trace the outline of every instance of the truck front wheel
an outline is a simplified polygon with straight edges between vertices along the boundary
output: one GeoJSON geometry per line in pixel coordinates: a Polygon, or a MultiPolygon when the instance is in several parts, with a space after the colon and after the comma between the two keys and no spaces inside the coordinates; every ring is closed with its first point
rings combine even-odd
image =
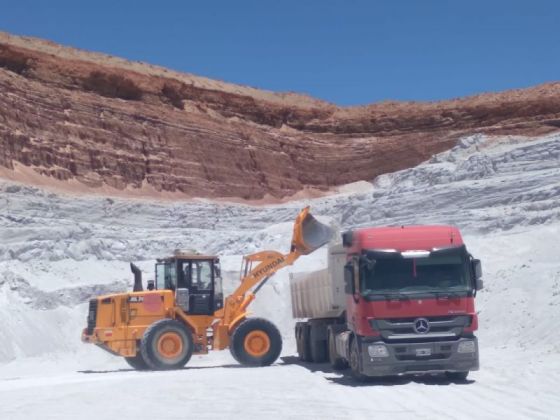
{"type": "Polygon", "coordinates": [[[262,318],[249,318],[239,324],[231,336],[230,351],[232,355],[240,364],[250,366],[267,366],[273,363],[279,357],[282,347],[282,339],[280,333],[274,324],[262,318]]]}
{"type": "Polygon", "coordinates": [[[328,355],[329,361],[333,369],[338,370],[342,370],[347,368],[348,364],[346,360],[338,355],[336,351],[336,339],[334,331],[329,327],[328,332],[328,355]]]}
{"type": "Polygon", "coordinates": [[[359,348],[358,337],[354,336],[351,342],[350,349],[350,358],[349,363],[352,375],[355,379],[361,382],[366,381],[368,377],[361,373],[360,365],[361,365],[360,361],[361,355],[359,348]]]}
{"type": "Polygon", "coordinates": [[[450,372],[446,371],[445,374],[447,378],[451,381],[459,381],[457,382],[465,381],[467,378],[469,373],[468,371],[460,372],[450,372]]]}

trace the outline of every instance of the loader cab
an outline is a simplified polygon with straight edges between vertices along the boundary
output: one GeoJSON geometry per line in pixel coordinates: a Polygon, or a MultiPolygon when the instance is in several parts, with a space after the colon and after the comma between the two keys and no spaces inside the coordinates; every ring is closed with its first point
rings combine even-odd
{"type": "Polygon", "coordinates": [[[163,289],[175,291],[177,305],[187,313],[193,315],[211,315],[223,307],[223,299],[222,284],[219,260],[218,257],[176,252],[174,256],[158,260],[156,267],[156,287],[159,291],[163,289]]]}

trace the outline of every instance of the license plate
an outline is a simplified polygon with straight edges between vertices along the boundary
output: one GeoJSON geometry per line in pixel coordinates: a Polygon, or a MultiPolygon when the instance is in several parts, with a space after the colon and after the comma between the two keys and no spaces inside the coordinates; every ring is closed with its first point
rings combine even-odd
{"type": "Polygon", "coordinates": [[[416,354],[416,356],[430,356],[431,354],[431,349],[429,348],[419,348],[415,350],[416,354]]]}

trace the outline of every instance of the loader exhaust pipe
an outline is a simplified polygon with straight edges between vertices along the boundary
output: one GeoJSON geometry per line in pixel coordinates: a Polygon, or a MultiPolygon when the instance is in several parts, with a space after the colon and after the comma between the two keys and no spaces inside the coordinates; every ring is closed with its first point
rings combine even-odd
{"type": "Polygon", "coordinates": [[[130,262],[130,266],[131,270],[134,275],[134,281],[133,292],[139,292],[143,291],[142,280],[142,273],[140,269],[134,264],[130,262]]]}
{"type": "Polygon", "coordinates": [[[309,254],[329,242],[333,235],[333,230],[329,227],[321,223],[309,213],[309,207],[305,207],[298,215],[294,224],[292,243],[292,251],[297,250],[300,254],[305,255],[309,254]]]}

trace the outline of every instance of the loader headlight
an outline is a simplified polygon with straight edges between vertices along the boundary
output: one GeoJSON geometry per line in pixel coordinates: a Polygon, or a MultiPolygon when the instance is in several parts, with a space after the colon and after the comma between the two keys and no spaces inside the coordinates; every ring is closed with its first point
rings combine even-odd
{"type": "Polygon", "coordinates": [[[476,350],[475,342],[470,340],[468,341],[463,341],[459,343],[457,350],[458,353],[474,353],[476,350]]]}
{"type": "Polygon", "coordinates": [[[368,346],[368,353],[370,357],[375,358],[383,357],[387,357],[390,355],[386,346],[382,344],[373,344],[368,346]]]}

